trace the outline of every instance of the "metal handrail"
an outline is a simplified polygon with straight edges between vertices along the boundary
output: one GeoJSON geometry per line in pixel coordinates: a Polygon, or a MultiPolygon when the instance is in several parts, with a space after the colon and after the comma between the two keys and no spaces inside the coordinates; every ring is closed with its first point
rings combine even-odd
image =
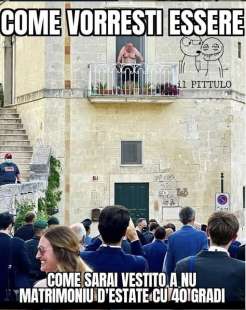
{"type": "Polygon", "coordinates": [[[179,96],[179,90],[177,86],[178,80],[178,63],[164,63],[150,64],[146,63],[140,64],[95,63],[87,65],[89,66],[88,96],[124,96],[128,95],[141,96],[179,96]]]}

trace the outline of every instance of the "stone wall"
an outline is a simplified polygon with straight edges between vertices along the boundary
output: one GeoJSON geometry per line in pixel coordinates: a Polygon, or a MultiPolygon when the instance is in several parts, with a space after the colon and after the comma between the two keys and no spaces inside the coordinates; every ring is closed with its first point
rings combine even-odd
{"type": "MultiPolygon", "coordinates": [[[[196,208],[199,222],[205,222],[215,206],[215,193],[220,191],[220,172],[225,174],[225,190],[231,194],[232,210],[242,213],[242,187],[245,183],[245,139],[244,76],[237,73],[245,71],[245,58],[237,59],[237,39],[227,38],[220,38],[224,45],[223,65],[228,68],[223,78],[219,78],[217,68],[211,69],[208,76],[191,70],[180,76],[180,80],[185,80],[188,84],[181,97],[170,104],[124,103],[91,103],[87,100],[85,91],[88,79],[88,63],[115,62],[115,38],[97,37],[71,37],[70,42],[67,37],[45,38],[44,42],[37,44],[38,50],[31,48],[36,65],[40,63],[33,76],[30,68],[23,69],[27,76],[27,87],[20,81],[22,69],[20,61],[16,91],[18,109],[33,145],[39,140],[51,145],[55,156],[60,159],[63,167],[62,178],[63,199],[61,203],[61,219],[69,223],[90,216],[91,209],[114,202],[114,182],[148,182],[150,186],[150,216],[163,220],[163,214],[168,216],[168,210],[162,209],[169,205],[172,198],[180,206],[190,205],[196,208]],[[143,166],[120,166],[120,146],[121,140],[143,140],[143,166]],[[204,80],[232,81],[232,90],[193,89],[189,90],[192,80],[204,80]],[[65,89],[67,76],[71,76],[71,89],[65,89]],[[97,181],[93,181],[93,176],[98,176],[97,181]],[[29,82],[30,76],[36,81],[29,82]]],[[[167,37],[167,19],[165,14],[164,38],[145,38],[146,61],[150,63],[179,62],[183,55],[180,49],[180,38],[167,37]]],[[[182,7],[182,2],[139,2],[134,2],[136,7],[163,6],[166,15],[168,8],[182,7]]],[[[70,4],[77,7],[87,6],[91,7],[106,6],[106,2],[80,2],[70,4]]],[[[23,49],[19,49],[18,59],[23,59],[22,66],[29,64],[23,49]]],[[[107,3],[108,7],[125,7],[129,5],[123,2],[107,3]]],[[[206,3],[206,7],[225,7],[224,2],[206,3]]],[[[49,7],[65,7],[63,2],[48,2],[49,7]]],[[[204,3],[189,2],[186,7],[204,7],[204,3]]],[[[29,42],[35,45],[35,38],[31,38],[29,42]]],[[[236,5],[226,2],[226,7],[236,5]]]]}
{"type": "MultiPolygon", "coordinates": [[[[242,140],[245,134],[244,107],[242,103],[229,99],[178,99],[170,104],[122,103],[115,104],[105,103],[92,104],[86,99],[81,100],[74,98],[70,92],[71,96],[67,107],[63,98],[47,98],[40,101],[40,107],[43,111],[43,138],[46,143],[50,144],[56,157],[61,160],[63,168],[62,177],[62,183],[63,197],[60,216],[64,219],[64,209],[68,210],[70,217],[69,221],[73,222],[78,219],[90,216],[91,209],[114,202],[114,182],[150,182],[150,216],[162,219],[162,207],[166,207],[171,198],[179,202],[180,206],[191,205],[197,209],[198,221],[205,222],[215,206],[215,192],[220,192],[220,173],[224,171],[225,179],[225,190],[231,194],[232,200],[232,210],[237,209],[237,205],[242,203],[241,189],[244,184],[245,159],[242,140]],[[120,165],[120,140],[143,140],[143,165],[132,167],[120,165]],[[70,186],[66,187],[64,183],[65,176],[69,179],[70,186]],[[98,176],[98,180],[93,182],[93,176],[98,176]],[[64,202],[67,195],[69,203],[64,202]],[[164,183],[171,180],[170,184],[164,183]]],[[[18,105],[18,110],[28,126],[35,126],[42,114],[36,114],[35,102],[30,103],[18,105]]]]}
{"type": "Polygon", "coordinates": [[[150,217],[156,216],[154,206],[156,200],[161,211],[161,192],[164,178],[172,177],[173,185],[169,188],[170,194],[175,194],[181,206],[192,205],[199,210],[198,220],[205,220],[214,208],[214,195],[220,188],[220,172],[224,171],[227,177],[225,181],[226,187],[230,189],[230,158],[231,144],[230,131],[227,127],[227,118],[230,111],[230,102],[221,100],[198,100],[194,101],[184,100],[179,100],[167,106],[144,104],[96,104],[92,106],[85,101],[81,104],[72,104],[72,118],[71,149],[73,149],[70,166],[71,179],[74,180],[71,185],[71,200],[71,207],[81,213],[82,217],[88,215],[88,210],[95,206],[105,205],[114,202],[113,182],[150,182],[150,217]],[[120,140],[143,140],[143,165],[136,167],[120,166],[120,140]],[[177,187],[182,192],[187,189],[188,194],[177,196],[177,187]],[[98,181],[93,182],[92,175],[98,176],[98,181]],[[85,125],[85,129],[81,128],[85,125]]]}
{"type": "MultiPolygon", "coordinates": [[[[13,69],[14,73],[13,80],[13,93],[14,101],[16,101],[16,97],[25,94],[44,88],[44,76],[45,60],[44,47],[45,37],[28,37],[24,36],[22,37],[13,37],[13,69]]],[[[46,4],[45,5],[45,1],[38,2],[22,1],[21,3],[15,2],[2,1],[1,8],[10,8],[14,9],[21,8],[44,8],[46,4]]],[[[0,54],[2,63],[4,63],[4,48],[2,43],[1,48],[0,54]]],[[[3,81],[4,75],[0,74],[1,81],[3,81]]],[[[4,39],[1,35],[1,42],[3,43],[4,39]]]]}
{"type": "Polygon", "coordinates": [[[233,102],[231,111],[231,115],[228,120],[230,124],[231,128],[231,207],[237,216],[240,223],[240,230],[239,235],[245,237],[246,233],[246,227],[245,218],[246,214],[245,207],[243,210],[243,188],[246,184],[246,141],[245,137],[246,131],[246,125],[245,121],[246,117],[246,110],[245,106],[237,102],[233,102]]]}
{"type": "Polygon", "coordinates": [[[0,213],[3,212],[8,211],[13,214],[16,214],[16,207],[18,204],[29,203],[33,203],[36,207],[38,202],[38,198],[43,197],[44,197],[44,193],[46,188],[46,182],[40,181],[35,181],[31,182],[25,182],[21,184],[12,184],[4,185],[0,186],[0,213]]]}
{"type": "MultiPolygon", "coordinates": [[[[63,193],[65,192],[64,183],[64,169],[65,147],[65,139],[64,135],[65,129],[64,107],[65,107],[63,98],[54,98],[60,91],[55,91],[53,92],[49,91],[48,93],[44,92],[40,94],[32,94],[33,97],[37,96],[38,100],[33,99],[33,100],[25,103],[25,98],[18,98],[22,102],[17,105],[17,109],[21,116],[24,127],[27,131],[32,145],[36,146],[39,144],[48,145],[51,147],[51,151],[54,156],[61,161],[62,168],[61,181],[61,189],[63,193]]],[[[60,205],[60,218],[63,222],[64,202],[64,193],[60,205]]]]}

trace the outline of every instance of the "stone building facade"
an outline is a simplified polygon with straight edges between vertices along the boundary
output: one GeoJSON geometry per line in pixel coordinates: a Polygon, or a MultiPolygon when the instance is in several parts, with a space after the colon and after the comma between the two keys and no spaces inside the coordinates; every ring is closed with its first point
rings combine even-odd
{"type": "MultiPolygon", "coordinates": [[[[245,37],[217,37],[225,49],[220,59],[223,69],[222,78],[216,62],[209,63],[209,73],[203,70],[197,71],[191,57],[187,58],[185,72],[178,72],[176,78],[181,87],[179,96],[149,99],[148,96],[128,96],[126,100],[121,96],[88,96],[89,64],[105,64],[116,63],[116,37],[69,37],[63,23],[63,35],[59,37],[13,37],[11,41],[13,67],[11,79],[12,83],[12,94],[6,105],[16,106],[33,145],[40,140],[51,146],[54,154],[62,163],[62,181],[63,197],[61,205],[60,217],[65,222],[74,222],[90,216],[92,209],[115,203],[117,184],[122,185],[123,194],[132,190],[123,187],[133,185],[137,188],[139,183],[145,186],[145,196],[136,197],[136,205],[147,205],[148,218],[156,218],[162,222],[175,221],[179,207],[190,205],[197,210],[197,221],[204,223],[215,208],[215,193],[221,191],[220,173],[224,173],[224,191],[230,194],[230,209],[237,213],[243,228],[245,207],[246,163],[245,57],[245,37]],[[142,161],[138,164],[122,164],[122,141],[140,141],[142,153],[142,161]]],[[[164,37],[145,37],[143,41],[145,63],[150,64],[174,63],[179,67],[184,55],[181,46],[182,37],[168,37],[167,13],[169,8],[183,8],[183,2],[149,1],[150,2],[130,1],[133,7],[163,8],[164,12],[164,37]]],[[[56,2],[21,2],[21,7],[61,8],[64,14],[65,8],[128,8],[130,3],[124,1],[112,2],[56,2]]],[[[204,3],[186,3],[186,7],[195,8],[231,8],[246,7],[244,2],[218,2],[208,1],[204,3]]],[[[1,79],[7,89],[8,85],[6,46],[2,44],[1,53],[2,70],[1,79]]],[[[18,2],[2,2],[1,7],[17,7],[18,2]]],[[[2,42],[6,42],[6,38],[1,37],[2,42]]],[[[203,37],[201,43],[209,38],[203,37]]]]}

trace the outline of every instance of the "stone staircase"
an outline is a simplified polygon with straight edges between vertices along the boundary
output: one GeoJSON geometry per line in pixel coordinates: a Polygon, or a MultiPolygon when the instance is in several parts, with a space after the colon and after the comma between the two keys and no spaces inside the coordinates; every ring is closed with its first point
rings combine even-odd
{"type": "Polygon", "coordinates": [[[0,162],[4,161],[4,155],[9,151],[13,156],[13,160],[18,166],[20,170],[21,176],[21,181],[28,181],[30,174],[30,164],[33,152],[33,149],[31,145],[25,130],[22,125],[20,117],[15,108],[0,108],[0,162]]]}

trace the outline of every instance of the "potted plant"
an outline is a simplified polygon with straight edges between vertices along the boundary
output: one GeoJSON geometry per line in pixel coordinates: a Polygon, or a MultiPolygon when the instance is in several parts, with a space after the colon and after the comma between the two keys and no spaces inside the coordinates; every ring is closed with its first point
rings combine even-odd
{"type": "Polygon", "coordinates": [[[161,85],[162,84],[158,83],[156,85],[156,94],[161,95],[161,85]]]}
{"type": "Polygon", "coordinates": [[[151,83],[149,82],[145,83],[144,86],[143,91],[144,95],[150,95],[151,93],[151,83]]]}
{"type": "Polygon", "coordinates": [[[97,94],[98,92],[96,87],[92,84],[91,85],[90,94],[93,95],[97,94]]]}
{"type": "Polygon", "coordinates": [[[137,87],[135,86],[132,91],[133,91],[133,95],[139,95],[141,91],[140,87],[138,85],[137,87]]]}
{"type": "Polygon", "coordinates": [[[104,91],[107,87],[107,83],[99,82],[97,82],[96,87],[96,89],[97,93],[102,95],[103,93],[104,95],[104,91]]]}
{"type": "Polygon", "coordinates": [[[179,95],[179,89],[176,87],[178,86],[171,83],[165,83],[164,88],[164,95],[175,96],[179,95]]]}
{"type": "Polygon", "coordinates": [[[97,82],[96,89],[97,89],[97,93],[103,95],[107,95],[111,94],[109,95],[113,94],[113,90],[112,89],[108,89],[107,87],[107,83],[105,82],[106,83],[101,82],[97,82]]]}
{"type": "Polygon", "coordinates": [[[164,84],[159,84],[159,82],[156,86],[156,94],[164,95],[169,96],[177,96],[179,95],[179,91],[178,86],[168,82],[164,84]]]}
{"type": "Polygon", "coordinates": [[[122,93],[126,95],[130,95],[132,91],[132,90],[129,85],[128,83],[125,83],[122,88],[122,93]]]}
{"type": "Polygon", "coordinates": [[[104,89],[103,94],[106,95],[112,95],[113,94],[113,90],[111,89],[104,89]]]}

